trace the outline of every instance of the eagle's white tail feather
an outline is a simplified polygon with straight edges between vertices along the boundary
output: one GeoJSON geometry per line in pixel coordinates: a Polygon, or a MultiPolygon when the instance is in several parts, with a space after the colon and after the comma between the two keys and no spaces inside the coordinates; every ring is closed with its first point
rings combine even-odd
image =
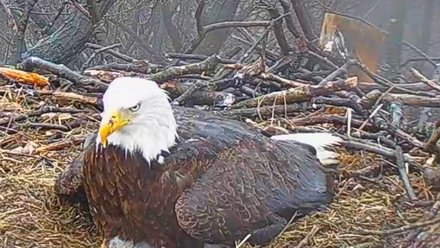
{"type": "Polygon", "coordinates": [[[295,141],[313,146],[316,151],[317,157],[323,165],[333,164],[338,162],[336,153],[332,151],[327,150],[326,148],[338,144],[344,140],[336,136],[329,133],[293,133],[295,134],[276,135],[271,137],[272,139],[279,140],[288,140],[295,141]]]}

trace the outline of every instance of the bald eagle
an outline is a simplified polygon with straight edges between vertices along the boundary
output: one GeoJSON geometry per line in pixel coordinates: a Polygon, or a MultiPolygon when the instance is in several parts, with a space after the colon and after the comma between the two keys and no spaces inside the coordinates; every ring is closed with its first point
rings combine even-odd
{"type": "Polygon", "coordinates": [[[330,133],[290,134],[268,137],[252,126],[211,113],[190,108],[172,106],[166,93],[155,82],[139,78],[122,77],[111,82],[103,97],[104,110],[101,115],[102,119],[98,132],[70,166],[58,177],[56,186],[59,193],[72,194],[81,188],[85,193],[93,220],[104,239],[103,247],[155,247],[228,247],[247,236],[252,244],[263,245],[269,242],[279,234],[293,216],[300,216],[326,206],[333,198],[332,185],[333,177],[324,165],[337,163],[336,153],[326,149],[342,141],[330,133]]]}

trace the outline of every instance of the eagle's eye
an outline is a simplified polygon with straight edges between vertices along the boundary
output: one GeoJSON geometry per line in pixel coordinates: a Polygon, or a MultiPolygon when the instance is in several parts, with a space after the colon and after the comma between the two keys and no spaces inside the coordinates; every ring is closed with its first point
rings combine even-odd
{"type": "Polygon", "coordinates": [[[136,112],[140,109],[141,103],[137,103],[137,104],[129,108],[130,111],[132,112],[136,112]]]}

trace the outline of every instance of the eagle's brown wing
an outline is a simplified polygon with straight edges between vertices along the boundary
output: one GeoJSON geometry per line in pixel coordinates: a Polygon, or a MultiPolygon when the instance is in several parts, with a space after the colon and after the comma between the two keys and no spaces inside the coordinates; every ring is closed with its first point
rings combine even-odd
{"type": "MultiPolygon", "coordinates": [[[[219,117],[215,114],[188,108],[173,106],[177,120],[180,126],[179,130],[179,134],[182,140],[197,139],[197,138],[208,139],[213,137],[218,139],[216,143],[216,148],[221,149],[220,144],[226,145],[230,145],[244,136],[249,134],[245,124],[219,117]]],[[[82,171],[84,164],[84,157],[89,150],[94,148],[96,144],[95,141],[98,134],[89,134],[85,139],[82,150],[74,158],[63,172],[59,174],[55,182],[55,192],[59,195],[68,196],[75,201],[80,199],[82,201],[85,196],[82,184],[82,171]]],[[[186,156],[178,153],[173,159],[181,159],[185,160],[186,156]]],[[[193,149],[197,148],[198,142],[192,145],[193,149]]],[[[213,148],[210,152],[216,152],[213,148]]],[[[184,145],[185,149],[189,145],[184,145]]]]}
{"type": "Polygon", "coordinates": [[[318,160],[307,147],[294,142],[269,140],[271,141],[247,140],[239,143],[239,145],[221,154],[207,172],[187,191],[178,200],[175,207],[179,225],[194,238],[213,244],[232,245],[235,240],[243,239],[246,235],[251,234],[250,242],[263,245],[276,236],[285,226],[288,221],[296,211],[299,216],[325,205],[331,201],[332,197],[329,185],[331,181],[331,176],[325,172],[318,160]]]}
{"type": "Polygon", "coordinates": [[[67,167],[63,172],[59,174],[55,182],[55,186],[54,187],[56,194],[60,195],[67,196],[74,201],[85,201],[85,195],[82,183],[82,171],[84,163],[84,158],[85,154],[89,149],[93,149],[95,145],[96,134],[91,134],[86,136],[82,149],[78,155],[69,163],[67,167]]]}

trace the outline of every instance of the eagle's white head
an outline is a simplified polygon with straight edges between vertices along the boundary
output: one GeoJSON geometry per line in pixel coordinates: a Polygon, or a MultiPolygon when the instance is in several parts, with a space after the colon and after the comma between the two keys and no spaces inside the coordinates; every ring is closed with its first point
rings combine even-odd
{"type": "Polygon", "coordinates": [[[102,119],[97,140],[97,145],[101,144],[104,148],[109,144],[123,148],[127,153],[131,152],[139,151],[148,162],[154,159],[163,151],[168,151],[169,148],[174,145],[177,137],[177,126],[169,100],[168,95],[153,81],[140,78],[120,77],[111,82],[103,97],[104,110],[101,114],[102,119]]]}

